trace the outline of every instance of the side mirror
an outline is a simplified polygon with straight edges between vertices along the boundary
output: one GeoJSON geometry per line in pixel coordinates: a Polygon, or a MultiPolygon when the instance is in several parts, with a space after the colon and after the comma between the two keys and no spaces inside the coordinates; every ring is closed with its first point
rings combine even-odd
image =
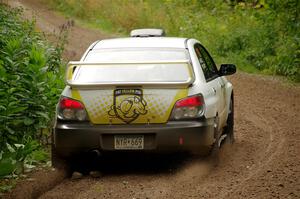
{"type": "Polygon", "coordinates": [[[233,64],[221,64],[219,72],[220,77],[221,76],[225,76],[234,74],[236,71],[236,66],[233,64]]]}

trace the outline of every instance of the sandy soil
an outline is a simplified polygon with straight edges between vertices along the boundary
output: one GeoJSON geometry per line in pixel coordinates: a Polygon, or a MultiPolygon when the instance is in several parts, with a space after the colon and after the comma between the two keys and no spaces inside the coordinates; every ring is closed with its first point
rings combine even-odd
{"type": "MultiPolygon", "coordinates": [[[[103,177],[97,179],[86,176],[78,180],[72,180],[67,178],[48,190],[36,195],[29,195],[25,190],[21,195],[15,192],[9,197],[21,198],[25,196],[34,198],[38,196],[43,199],[54,198],[179,198],[300,198],[300,87],[287,84],[277,78],[247,74],[240,72],[229,78],[233,82],[235,94],[235,134],[236,142],[231,146],[224,146],[220,152],[221,158],[218,166],[214,166],[208,158],[202,159],[182,154],[160,157],[123,157],[117,160],[105,162],[100,169],[103,173],[103,177]]],[[[26,8],[25,17],[31,17],[33,9],[37,17],[37,27],[47,33],[51,33],[67,22],[66,19],[33,0],[12,0],[8,2],[13,6],[20,5],[26,8]]],[[[108,36],[100,32],[80,27],[75,24],[71,29],[65,56],[70,59],[78,59],[91,42],[108,36]]],[[[17,189],[19,193],[26,189],[23,185],[22,189],[17,189]]],[[[42,173],[39,178],[44,178],[42,173]]]]}

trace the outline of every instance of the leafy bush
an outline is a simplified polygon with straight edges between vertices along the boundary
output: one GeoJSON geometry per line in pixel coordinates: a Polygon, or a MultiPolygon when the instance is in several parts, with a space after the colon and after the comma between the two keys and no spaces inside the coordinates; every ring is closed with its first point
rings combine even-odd
{"type": "Polygon", "coordinates": [[[48,44],[43,36],[34,30],[34,22],[21,20],[20,15],[23,10],[10,8],[0,3],[0,155],[0,176],[16,171],[17,165],[19,163],[23,164],[26,157],[38,148],[37,144],[34,140],[38,138],[37,132],[43,129],[51,127],[51,120],[54,115],[55,105],[62,88],[63,89],[61,51],[61,45],[54,47],[48,44]]]}
{"type": "Polygon", "coordinates": [[[285,1],[279,0],[212,0],[201,1],[183,0],[178,1],[174,0],[145,0],[141,1],[127,0],[69,0],[63,1],[57,0],[45,1],[55,8],[70,16],[83,20],[95,26],[105,30],[116,32],[128,33],[131,29],[149,27],[163,27],[169,35],[198,38],[212,53],[218,63],[225,62],[235,63],[241,69],[250,72],[255,72],[262,71],[262,73],[284,75],[296,81],[300,82],[300,66],[299,62],[300,56],[299,32],[300,20],[299,9],[300,11],[300,2],[297,0],[289,0],[285,1]]]}
{"type": "Polygon", "coordinates": [[[36,150],[39,146],[38,142],[34,141],[30,141],[25,144],[17,144],[11,145],[7,143],[7,148],[6,152],[2,151],[0,155],[0,177],[2,177],[12,173],[19,174],[23,173],[24,171],[24,164],[25,160],[32,152],[36,150]]]}

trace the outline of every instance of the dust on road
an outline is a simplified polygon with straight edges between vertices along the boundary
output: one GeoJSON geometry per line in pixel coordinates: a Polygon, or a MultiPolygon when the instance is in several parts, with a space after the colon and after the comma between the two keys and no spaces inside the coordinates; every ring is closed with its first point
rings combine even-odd
{"type": "MultiPolygon", "coordinates": [[[[282,80],[270,77],[247,74],[240,72],[230,78],[234,85],[235,103],[235,135],[236,141],[233,146],[225,146],[221,151],[221,161],[218,166],[211,165],[209,159],[201,159],[189,156],[163,157],[151,159],[143,158],[132,161],[125,159],[114,164],[108,164],[103,169],[104,176],[98,180],[87,176],[79,180],[66,179],[52,189],[39,196],[44,199],[51,198],[300,198],[300,161],[299,157],[300,151],[300,87],[284,84],[282,80]]],[[[66,23],[67,19],[56,14],[37,1],[29,0],[13,0],[8,3],[15,5],[21,5],[28,10],[24,13],[28,17],[34,9],[37,15],[37,26],[43,31],[49,33],[66,23]]],[[[78,59],[91,42],[108,36],[100,32],[80,27],[75,24],[71,29],[65,56],[70,59],[78,59]]]]}

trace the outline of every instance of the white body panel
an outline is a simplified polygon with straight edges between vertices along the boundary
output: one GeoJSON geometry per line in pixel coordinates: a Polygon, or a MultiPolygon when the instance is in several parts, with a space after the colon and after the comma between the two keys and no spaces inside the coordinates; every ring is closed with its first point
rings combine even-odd
{"type": "MultiPolygon", "coordinates": [[[[232,92],[232,84],[224,77],[219,77],[207,82],[206,80],[194,49],[194,45],[201,42],[194,39],[177,38],[159,37],[148,37],[144,38],[131,38],[111,39],[94,42],[87,50],[81,58],[80,62],[87,62],[86,59],[89,53],[97,53],[102,49],[133,49],[146,48],[183,49],[187,49],[192,67],[192,72],[194,76],[193,82],[191,86],[187,88],[187,96],[202,94],[205,102],[205,109],[204,114],[205,118],[213,118],[218,116],[220,129],[225,125],[229,111],[229,105],[232,92]]],[[[88,98],[88,101],[94,101],[91,97],[93,91],[82,91],[82,97],[88,98]]],[[[61,94],[68,97],[72,97],[72,94],[68,85],[61,94]]],[[[151,90],[145,90],[146,98],[151,97],[151,94],[146,94],[153,92],[151,90]]],[[[172,96],[184,96],[178,94],[176,90],[172,89],[172,96]]],[[[112,95],[111,90],[105,90],[106,95],[112,95]]],[[[94,56],[92,61],[97,63],[97,56],[94,56]]],[[[168,109],[170,113],[170,107],[162,107],[160,110],[168,109]]],[[[158,93],[168,91],[163,89],[161,90],[157,89],[158,93]]],[[[91,110],[92,113],[97,115],[97,110],[91,110]]],[[[170,98],[166,104],[170,104],[173,99],[170,98]]],[[[95,90],[97,96],[101,95],[101,92],[96,92],[95,90]]],[[[111,60],[114,61],[118,60],[111,60]]]]}
{"type": "Polygon", "coordinates": [[[228,116],[230,99],[232,91],[232,84],[224,77],[219,77],[211,81],[206,82],[205,78],[196,54],[194,48],[195,43],[201,43],[194,39],[189,39],[187,43],[187,47],[189,51],[195,75],[195,81],[193,85],[189,91],[189,95],[194,95],[198,93],[202,93],[205,101],[205,118],[212,118],[218,115],[220,124],[220,127],[224,126],[228,116]],[[222,83],[224,85],[222,89],[221,87],[222,83]]]}

